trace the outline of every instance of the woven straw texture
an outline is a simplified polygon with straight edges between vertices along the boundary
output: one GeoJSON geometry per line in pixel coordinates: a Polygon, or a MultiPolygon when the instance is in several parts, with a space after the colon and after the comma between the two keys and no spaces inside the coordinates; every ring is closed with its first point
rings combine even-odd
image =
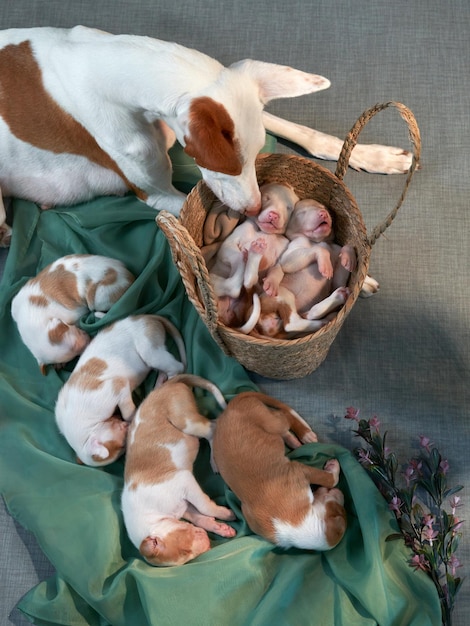
{"type": "Polygon", "coordinates": [[[335,174],[306,158],[293,155],[263,154],[258,157],[256,166],[259,185],[269,182],[289,183],[300,198],[314,198],[327,206],[332,213],[336,240],[340,245],[351,244],[357,253],[357,266],[348,283],[351,293],[345,304],[332,321],[314,333],[296,339],[282,340],[245,335],[218,322],[217,303],[210,281],[208,271],[201,253],[203,227],[206,216],[216,198],[204,182],[200,181],[188,196],[178,219],[163,210],[157,218],[157,223],[168,239],[174,261],[180,271],[187,294],[213,337],[225,352],[235,358],[249,370],[269,378],[290,379],[303,377],[315,370],[325,359],[331,345],[358,297],[368,271],[371,249],[376,240],[391,224],[403,202],[413,174],[419,161],[421,146],[419,130],[412,112],[400,102],[390,102],[374,106],[363,113],[346,137],[338,162],[335,174]],[[354,198],[342,180],[347,170],[350,156],[361,130],[374,115],[388,107],[395,107],[407,124],[413,149],[413,161],[406,179],[403,192],[398,202],[382,222],[377,225],[368,237],[362,215],[354,198]]]}

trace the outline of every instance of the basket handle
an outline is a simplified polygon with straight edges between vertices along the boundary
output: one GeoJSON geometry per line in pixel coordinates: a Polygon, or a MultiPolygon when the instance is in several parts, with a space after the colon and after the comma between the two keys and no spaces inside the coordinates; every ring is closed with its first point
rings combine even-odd
{"type": "Polygon", "coordinates": [[[350,156],[353,149],[356,145],[359,134],[366,124],[379,112],[387,108],[392,107],[397,108],[402,118],[408,125],[410,141],[413,147],[413,159],[405,182],[404,189],[396,205],[383,221],[376,226],[369,237],[369,244],[372,246],[375,242],[385,231],[390,225],[396,216],[404,200],[414,173],[418,165],[421,151],[421,143],[420,132],[415,117],[409,108],[399,102],[391,101],[381,104],[377,104],[364,112],[359,118],[349,132],[344,142],[337,164],[335,174],[338,179],[342,180],[348,168],[350,156]]]}
{"type": "Polygon", "coordinates": [[[217,323],[218,315],[215,297],[212,288],[208,270],[201,252],[188,232],[178,219],[167,211],[161,210],[156,218],[156,222],[167,238],[172,254],[174,262],[178,269],[184,283],[189,298],[204,318],[209,330],[213,336],[217,337],[217,323]],[[200,298],[196,292],[194,281],[189,280],[188,275],[196,278],[200,293],[200,298]],[[200,305],[201,298],[204,306],[204,311],[200,305]]]}

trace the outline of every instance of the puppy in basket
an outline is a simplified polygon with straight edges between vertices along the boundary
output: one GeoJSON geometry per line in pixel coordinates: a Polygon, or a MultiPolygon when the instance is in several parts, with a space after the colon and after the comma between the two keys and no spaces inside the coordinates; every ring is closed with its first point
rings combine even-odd
{"type": "Polygon", "coordinates": [[[244,392],[234,397],[217,420],[213,444],[213,452],[216,465],[224,480],[240,500],[242,512],[251,530],[273,543],[284,548],[294,547],[322,551],[336,547],[346,531],[346,517],[343,494],[336,486],[339,478],[340,468],[337,459],[329,459],[322,470],[286,458],[284,443],[297,448],[301,443],[314,442],[318,439],[306,422],[292,409],[278,400],[257,392],[244,392]],[[319,486],[313,491],[311,485],[319,486]]]}
{"type": "Polygon", "coordinates": [[[276,265],[269,270],[263,281],[263,292],[260,299],[260,315],[255,328],[262,334],[274,337],[287,337],[306,332],[314,332],[330,321],[332,313],[344,304],[350,292],[347,288],[350,273],[355,269],[357,260],[355,251],[351,245],[340,246],[335,241],[332,218],[330,213],[324,205],[314,199],[304,199],[296,203],[286,230],[286,235],[289,240],[289,244],[276,265]]]}
{"type": "Polygon", "coordinates": [[[62,257],[46,267],[35,277],[29,279],[12,300],[11,311],[22,340],[37,360],[42,373],[46,373],[46,365],[53,364],[59,367],[81,354],[90,341],[89,335],[75,325],[89,311],[94,311],[97,316],[101,316],[111,308],[134,281],[134,277],[119,260],[98,255],[74,254],[62,257]]]}
{"type": "Polygon", "coordinates": [[[136,408],[131,394],[144,380],[152,369],[159,370],[159,376],[173,376],[184,371],[186,362],[185,348],[180,333],[167,319],[156,315],[138,315],[126,318],[111,324],[97,334],[82,354],[73,372],[59,393],[55,409],[55,417],[59,429],[76,453],[78,462],[92,466],[102,466],[112,463],[124,453],[128,424],[133,418],[136,408]],[[171,334],[180,352],[181,363],[165,347],[165,330],[171,334]]]}
{"type": "Polygon", "coordinates": [[[200,414],[190,387],[197,386],[210,391],[223,409],[226,405],[223,396],[215,384],[197,376],[184,374],[172,378],[150,393],[140,406],[129,430],[125,468],[125,482],[122,498],[122,507],[126,528],[131,540],[149,564],[157,566],[181,565],[210,549],[210,541],[206,531],[213,532],[224,537],[234,537],[236,531],[228,525],[215,519],[232,520],[236,517],[228,508],[216,504],[204,493],[194,477],[192,470],[199,448],[199,438],[204,437],[211,443],[215,423],[200,414]]]}

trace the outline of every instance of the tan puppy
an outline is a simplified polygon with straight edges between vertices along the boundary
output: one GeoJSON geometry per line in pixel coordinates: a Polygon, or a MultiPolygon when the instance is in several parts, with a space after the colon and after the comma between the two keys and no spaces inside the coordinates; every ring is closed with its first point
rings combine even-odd
{"type": "Polygon", "coordinates": [[[62,365],[81,354],[90,341],[89,335],[75,325],[89,311],[94,311],[98,316],[109,310],[134,281],[134,277],[120,261],[99,255],[85,255],[75,254],[62,257],[43,269],[36,277],[32,278],[24,285],[13,299],[11,307],[11,312],[23,341],[37,360],[43,374],[47,364],[62,365]]]}
{"type": "Polygon", "coordinates": [[[130,539],[149,563],[156,566],[181,565],[210,549],[210,541],[206,531],[210,531],[225,537],[235,536],[235,530],[226,524],[219,522],[214,519],[232,520],[236,518],[228,508],[216,505],[202,490],[193,475],[192,470],[199,448],[199,438],[204,437],[211,443],[215,423],[199,413],[193,394],[188,385],[201,387],[213,393],[222,408],[226,406],[223,396],[214,384],[197,376],[185,374],[174,377],[150,393],[141,405],[130,428],[127,446],[125,470],[125,482],[122,498],[122,507],[125,523],[130,539]]]}
{"type": "Polygon", "coordinates": [[[74,371],[59,393],[55,410],[55,416],[59,429],[76,453],[79,461],[90,466],[108,465],[124,453],[128,424],[133,418],[136,408],[131,394],[144,380],[152,368],[170,377],[185,371],[186,358],[183,341],[177,329],[165,318],[155,315],[139,315],[125,318],[110,325],[96,335],[79,359],[74,371]],[[180,352],[181,363],[165,347],[165,330],[171,334],[180,352]]]}
{"type": "Polygon", "coordinates": [[[338,481],[340,469],[337,459],[330,459],[321,470],[296,461],[290,461],[285,455],[284,441],[292,447],[301,445],[291,431],[304,443],[317,441],[316,436],[305,421],[292,409],[278,400],[256,392],[243,392],[230,401],[226,410],[218,417],[213,442],[213,451],[215,462],[222,477],[240,500],[243,514],[250,528],[256,533],[284,548],[294,547],[317,550],[328,550],[337,545],[343,536],[346,528],[346,515],[343,505],[343,492],[334,488],[338,481]],[[310,485],[321,485],[313,493],[310,485]]]}

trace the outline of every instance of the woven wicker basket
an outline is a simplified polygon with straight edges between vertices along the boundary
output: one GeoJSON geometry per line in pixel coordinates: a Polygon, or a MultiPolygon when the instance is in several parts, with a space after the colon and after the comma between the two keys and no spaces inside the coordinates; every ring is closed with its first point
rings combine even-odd
{"type": "Polygon", "coordinates": [[[335,174],[308,159],[293,155],[271,154],[259,155],[256,166],[259,185],[268,182],[288,182],[300,198],[314,198],[326,205],[334,215],[335,239],[342,245],[348,243],[354,246],[357,256],[357,268],[351,275],[348,285],[352,293],[334,319],[316,332],[296,339],[282,340],[255,337],[243,334],[218,322],[217,303],[209,278],[209,274],[201,253],[203,227],[206,216],[216,197],[201,180],[186,198],[179,220],[164,210],[157,216],[157,223],[168,239],[174,261],[180,271],[188,296],[213,337],[225,352],[235,358],[248,369],[269,378],[284,379],[300,378],[314,371],[324,360],[332,343],[356,301],[368,271],[371,248],[377,239],[392,222],[402,204],[420,156],[420,135],[414,116],[408,108],[397,102],[379,104],[364,112],[347,135],[338,162],[335,174]],[[368,237],[361,213],[353,197],[342,180],[347,169],[351,152],[363,127],[375,114],[389,107],[395,107],[408,126],[414,154],[413,161],[407,176],[403,192],[396,206],[368,237]]]}

